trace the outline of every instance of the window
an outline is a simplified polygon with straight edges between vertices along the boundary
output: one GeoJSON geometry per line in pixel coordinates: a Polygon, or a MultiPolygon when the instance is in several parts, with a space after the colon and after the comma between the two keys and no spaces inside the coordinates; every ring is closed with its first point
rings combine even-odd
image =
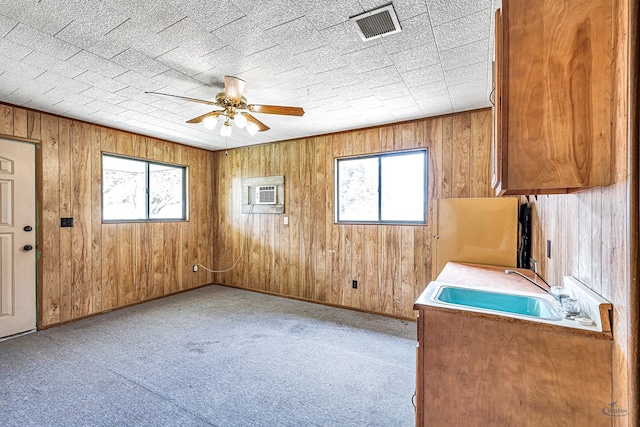
{"type": "Polygon", "coordinates": [[[367,156],[337,159],[336,176],[336,222],[381,223],[426,223],[426,150],[413,150],[415,151],[398,152],[367,156]]]}
{"type": "Polygon", "coordinates": [[[103,195],[102,212],[104,221],[136,221],[159,220],[186,220],[186,167],[153,162],[107,154],[103,154],[102,161],[103,185],[103,195]]]}

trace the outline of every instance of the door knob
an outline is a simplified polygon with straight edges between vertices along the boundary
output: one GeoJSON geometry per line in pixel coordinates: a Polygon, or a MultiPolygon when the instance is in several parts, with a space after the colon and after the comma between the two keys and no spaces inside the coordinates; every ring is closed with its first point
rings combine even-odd
{"type": "Polygon", "coordinates": [[[26,232],[29,232],[33,230],[34,229],[30,226],[26,226],[22,229],[26,232]]]}
{"type": "Polygon", "coordinates": [[[23,249],[26,251],[30,251],[34,248],[33,247],[32,245],[27,245],[23,246],[23,249]]]}

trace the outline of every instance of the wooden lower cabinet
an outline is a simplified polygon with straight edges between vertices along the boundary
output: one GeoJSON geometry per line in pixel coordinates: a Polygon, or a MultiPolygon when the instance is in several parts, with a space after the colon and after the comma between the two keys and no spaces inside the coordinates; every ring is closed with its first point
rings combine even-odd
{"type": "Polygon", "coordinates": [[[489,316],[466,315],[454,310],[445,310],[423,306],[418,308],[419,313],[418,322],[416,426],[612,426],[613,419],[606,413],[611,403],[611,340],[570,331],[560,332],[539,327],[534,323],[489,316]]]}

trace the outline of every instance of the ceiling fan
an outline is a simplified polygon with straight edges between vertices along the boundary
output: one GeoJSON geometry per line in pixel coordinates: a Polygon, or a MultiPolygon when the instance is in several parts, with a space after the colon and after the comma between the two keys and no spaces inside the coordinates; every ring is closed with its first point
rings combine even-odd
{"type": "Polygon", "coordinates": [[[220,117],[224,118],[220,132],[222,136],[231,136],[231,119],[240,128],[246,127],[251,135],[268,130],[270,128],[249,113],[258,113],[297,116],[303,116],[304,110],[298,107],[252,104],[247,104],[246,98],[242,95],[246,84],[244,80],[230,76],[224,76],[224,91],[216,95],[215,101],[211,101],[157,92],[147,92],[145,93],[178,98],[187,101],[216,106],[223,109],[215,110],[189,120],[185,123],[202,123],[207,129],[214,129],[220,117]]]}

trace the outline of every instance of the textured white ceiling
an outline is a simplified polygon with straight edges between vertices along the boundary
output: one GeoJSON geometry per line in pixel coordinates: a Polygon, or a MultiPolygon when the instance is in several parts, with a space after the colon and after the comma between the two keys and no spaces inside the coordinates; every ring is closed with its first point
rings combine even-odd
{"type": "Polygon", "coordinates": [[[347,18],[390,3],[385,0],[0,0],[0,101],[212,150],[264,143],[486,107],[489,103],[493,34],[493,13],[501,0],[396,0],[392,2],[403,31],[399,33],[363,43],[347,18]],[[152,90],[211,101],[222,88],[225,74],[246,80],[245,95],[249,103],[300,106],[306,110],[303,117],[254,114],[272,129],[250,137],[244,129],[234,128],[227,142],[217,129],[210,131],[184,121],[212,110],[209,106],[143,93],[152,90]]]}

